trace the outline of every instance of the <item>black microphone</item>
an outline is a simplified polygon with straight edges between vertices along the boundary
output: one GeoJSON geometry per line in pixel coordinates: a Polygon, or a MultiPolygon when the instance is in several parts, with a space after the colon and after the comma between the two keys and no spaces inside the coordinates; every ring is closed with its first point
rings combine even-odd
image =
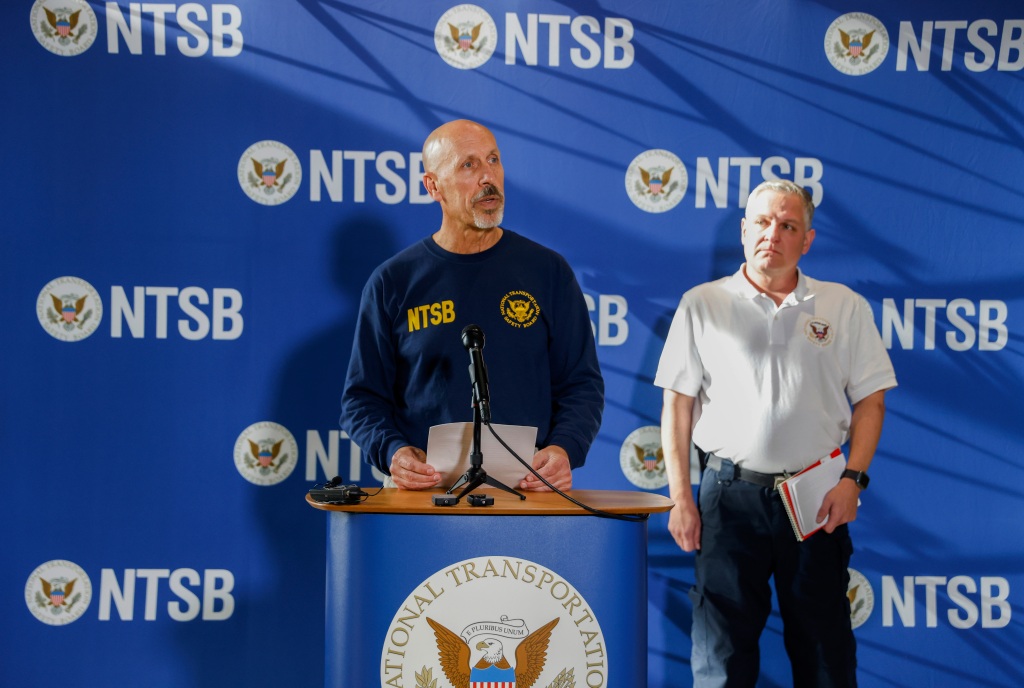
{"type": "Polygon", "coordinates": [[[486,365],[484,364],[482,352],[485,342],[485,337],[480,327],[474,324],[469,324],[463,330],[461,336],[464,347],[469,351],[470,357],[469,373],[473,389],[473,403],[478,408],[482,422],[489,423],[491,418],[489,394],[486,365]]]}

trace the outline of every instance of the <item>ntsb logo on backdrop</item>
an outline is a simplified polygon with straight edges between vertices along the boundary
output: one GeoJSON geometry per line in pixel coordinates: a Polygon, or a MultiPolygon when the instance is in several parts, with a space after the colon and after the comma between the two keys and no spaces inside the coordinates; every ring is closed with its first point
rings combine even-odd
{"type": "MultiPolygon", "coordinates": [[[[142,600],[142,621],[149,622],[157,620],[160,615],[159,600],[169,598],[164,608],[167,618],[177,622],[202,621],[223,621],[231,618],[235,608],[235,599],[232,593],[235,586],[235,574],[228,569],[158,568],[102,568],[99,579],[97,620],[110,622],[115,616],[121,621],[135,621],[136,600],[142,600]],[[145,588],[136,596],[139,587],[145,588]]],[[[81,618],[89,608],[93,595],[93,584],[84,569],[76,563],[65,560],[50,560],[40,565],[30,574],[25,587],[25,601],[29,610],[40,622],[52,626],[64,626],[81,618]]]]}
{"type": "MultiPolygon", "coordinates": [[[[820,205],[825,191],[821,182],[825,169],[821,159],[810,157],[798,157],[791,159],[776,155],[762,158],[758,156],[734,156],[713,158],[701,156],[696,159],[692,179],[694,207],[700,209],[708,207],[709,200],[716,208],[728,208],[732,197],[737,208],[745,208],[749,193],[758,183],[758,173],[761,180],[789,179],[808,190],[816,207],[820,205]]],[[[683,161],[671,151],[660,149],[651,149],[638,154],[627,167],[625,175],[625,191],[635,206],[649,213],[663,213],[676,207],[687,193],[691,178],[683,161]]]]}
{"type": "MultiPolygon", "coordinates": [[[[203,287],[143,286],[128,287],[113,285],[110,292],[110,337],[117,339],[122,338],[125,325],[134,340],[153,336],[157,339],[167,339],[170,331],[187,341],[200,341],[208,338],[227,341],[239,339],[244,329],[242,292],[232,288],[213,288],[212,293],[203,287]],[[172,329],[175,302],[181,318],[176,320],[176,328],[172,329]]],[[[75,342],[86,338],[96,331],[104,315],[104,306],[98,292],[91,284],[77,277],[65,276],[53,280],[43,287],[36,300],[37,319],[44,330],[54,338],[68,342],[75,342]]]]}
{"type": "MultiPolygon", "coordinates": [[[[505,65],[515,65],[520,57],[525,66],[537,66],[546,58],[545,67],[560,67],[564,56],[563,45],[567,47],[569,61],[575,68],[590,69],[600,66],[606,69],[627,69],[634,64],[633,25],[629,19],[617,17],[578,16],[528,13],[525,18],[509,11],[505,15],[504,38],[505,65]]],[[[448,9],[439,19],[434,30],[434,43],[437,53],[447,64],[458,69],[475,69],[486,63],[494,52],[499,40],[499,29],[489,13],[477,5],[463,4],[448,9]]]]}
{"type": "Polygon", "coordinates": [[[241,476],[255,485],[268,486],[282,482],[292,473],[298,462],[298,446],[292,433],[286,427],[274,422],[265,421],[251,424],[238,437],[233,450],[235,466],[241,476]]]}
{"type": "MultiPolygon", "coordinates": [[[[993,68],[1001,72],[1018,72],[1024,69],[1024,19],[1005,19],[999,22],[989,18],[973,19],[952,19],[947,16],[940,20],[900,21],[895,53],[895,72],[934,72],[933,55],[940,57],[937,71],[948,72],[962,66],[970,72],[986,72],[993,68]]],[[[861,76],[876,70],[886,58],[890,45],[889,33],[879,19],[867,13],[854,12],[843,15],[834,20],[825,33],[824,51],[828,60],[836,70],[851,76],[861,76]]]]}
{"type": "Polygon", "coordinates": [[[686,191],[688,183],[687,171],[681,160],[673,153],[666,150],[657,149],[646,151],[638,155],[631,161],[625,176],[626,193],[636,206],[648,212],[659,213],[672,209],[679,203],[686,191]]]}
{"type": "Polygon", "coordinates": [[[297,191],[302,181],[302,168],[297,155],[287,146],[274,140],[265,140],[253,144],[242,154],[237,167],[237,178],[242,189],[250,199],[264,205],[279,205],[291,199],[297,191]]]}
{"type": "Polygon", "coordinates": [[[865,576],[855,569],[848,568],[849,578],[847,594],[851,609],[851,626],[855,629],[863,625],[871,615],[874,608],[874,592],[872,587],[865,576]]]}
{"type": "Polygon", "coordinates": [[[436,50],[445,62],[458,69],[474,69],[486,63],[493,54],[497,41],[497,28],[491,16],[483,9],[475,5],[466,4],[451,8],[441,16],[435,28],[434,39],[436,50]]]}
{"type": "Polygon", "coordinates": [[[38,42],[49,51],[59,56],[77,56],[89,49],[97,36],[98,26],[95,11],[83,0],[37,0],[33,6],[30,15],[32,31],[38,42]]]}
{"type": "Polygon", "coordinates": [[[70,342],[83,340],[95,332],[103,318],[103,305],[98,293],[88,281],[72,276],[64,276],[53,280],[43,287],[37,299],[37,318],[46,332],[57,339],[70,342]]]}
{"type": "Polygon", "coordinates": [[[635,430],[628,435],[620,447],[620,467],[625,477],[633,484],[641,488],[651,490],[664,488],[668,483],[659,426],[644,426],[635,430]]]}
{"type": "Polygon", "coordinates": [[[25,589],[25,601],[32,614],[43,623],[56,626],[69,624],[82,616],[89,606],[92,596],[92,584],[86,572],[74,562],[63,560],[52,560],[44,563],[35,569],[29,577],[25,589]]]}
{"type": "Polygon", "coordinates": [[[886,57],[889,47],[889,37],[885,27],[878,19],[868,14],[856,12],[842,15],[834,21],[826,31],[824,49],[830,63],[839,71],[849,75],[858,76],[869,73],[878,67],[886,57]]]}
{"type": "MultiPolygon", "coordinates": [[[[241,31],[242,10],[234,5],[217,3],[207,6],[194,2],[177,5],[170,3],[129,3],[127,10],[115,2],[106,2],[104,7],[107,50],[108,54],[120,54],[122,42],[131,55],[142,55],[148,52],[157,56],[166,56],[169,44],[182,56],[194,58],[210,54],[215,57],[236,57],[242,53],[244,37],[241,31]],[[168,42],[168,35],[181,34],[168,42]],[[151,37],[153,43],[144,40],[151,37]]],[[[77,56],[89,49],[98,36],[99,26],[94,10],[83,0],[36,0],[30,13],[31,29],[38,42],[49,51],[65,57],[77,56]]]]}

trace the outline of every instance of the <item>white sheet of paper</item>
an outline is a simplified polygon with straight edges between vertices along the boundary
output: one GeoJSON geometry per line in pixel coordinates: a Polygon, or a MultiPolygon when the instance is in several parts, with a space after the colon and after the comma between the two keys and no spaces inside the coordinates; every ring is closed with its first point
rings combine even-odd
{"type": "MultiPolygon", "coordinates": [[[[430,427],[426,450],[428,462],[443,475],[441,486],[450,487],[470,468],[473,432],[473,422],[457,422],[430,427]]],[[[488,476],[514,489],[518,489],[518,483],[529,471],[498,442],[486,426],[481,426],[481,441],[482,467],[488,476]]],[[[527,426],[492,424],[494,431],[529,465],[536,451],[537,427],[527,426]]]]}

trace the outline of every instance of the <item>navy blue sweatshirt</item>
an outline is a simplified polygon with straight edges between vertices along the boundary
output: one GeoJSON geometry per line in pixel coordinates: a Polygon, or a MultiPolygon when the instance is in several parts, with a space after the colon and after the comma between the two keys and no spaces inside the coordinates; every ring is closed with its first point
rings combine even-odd
{"type": "Polygon", "coordinates": [[[581,466],[600,425],[604,402],[604,388],[588,311],[580,288],[569,265],[559,254],[506,229],[496,245],[478,254],[454,254],[441,249],[430,236],[378,266],[364,287],[342,403],[341,426],[364,452],[364,459],[387,474],[392,454],[406,444],[425,450],[430,425],[473,420],[469,355],[460,338],[464,326],[478,324],[486,339],[483,351],[488,375],[493,423],[537,426],[539,446],[558,445],[567,451],[572,468],[581,466]]]}

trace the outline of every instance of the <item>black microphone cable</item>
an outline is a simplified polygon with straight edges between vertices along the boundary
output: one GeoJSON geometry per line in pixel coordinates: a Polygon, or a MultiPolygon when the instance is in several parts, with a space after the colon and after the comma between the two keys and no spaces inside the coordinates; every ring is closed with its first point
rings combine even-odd
{"type": "Polygon", "coordinates": [[[472,323],[463,329],[461,335],[462,343],[471,356],[470,373],[474,394],[474,402],[480,412],[481,421],[502,446],[535,476],[554,492],[576,505],[597,516],[635,522],[648,520],[650,514],[616,514],[597,509],[581,502],[555,487],[509,447],[491,425],[490,397],[486,366],[483,361],[482,350],[485,345],[485,337],[480,327],[472,323]]]}
{"type": "Polygon", "coordinates": [[[535,476],[554,492],[576,505],[593,514],[601,517],[633,522],[642,522],[648,520],[650,514],[616,514],[598,509],[581,502],[555,487],[509,447],[493,428],[490,423],[486,423],[490,432],[501,445],[535,476]]]}

